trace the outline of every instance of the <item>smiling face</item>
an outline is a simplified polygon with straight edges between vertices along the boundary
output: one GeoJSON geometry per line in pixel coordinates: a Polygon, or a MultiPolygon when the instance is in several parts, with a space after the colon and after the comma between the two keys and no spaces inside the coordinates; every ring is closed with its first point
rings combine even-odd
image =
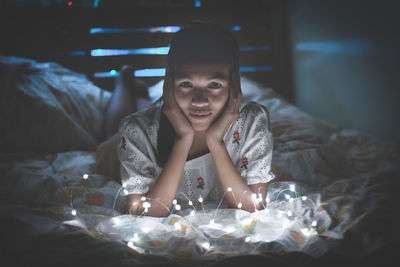
{"type": "Polygon", "coordinates": [[[178,105],[186,117],[190,122],[195,131],[206,131],[212,123],[222,112],[228,100],[229,94],[229,69],[228,65],[222,62],[203,62],[199,63],[186,64],[177,70],[174,80],[174,93],[176,101],[178,105]]]}

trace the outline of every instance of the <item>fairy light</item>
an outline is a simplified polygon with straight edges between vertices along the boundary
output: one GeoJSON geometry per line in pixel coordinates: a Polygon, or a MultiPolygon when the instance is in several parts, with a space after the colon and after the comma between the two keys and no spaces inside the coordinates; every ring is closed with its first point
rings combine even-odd
{"type": "Polygon", "coordinates": [[[145,195],[144,197],[143,195],[141,198],[141,201],[145,201],[146,199],[145,195]]]}
{"type": "Polygon", "coordinates": [[[193,203],[190,199],[188,202],[188,205],[193,206],[193,203]]]}
{"type": "Polygon", "coordinates": [[[199,202],[202,203],[203,203],[203,198],[200,196],[198,199],[199,202]]]}
{"type": "Polygon", "coordinates": [[[87,174],[83,174],[82,178],[86,180],[87,178],[88,180],[89,175],[87,174]]]}
{"type": "Polygon", "coordinates": [[[129,247],[134,248],[134,244],[133,241],[129,241],[128,244],[129,247]]]}
{"type": "Polygon", "coordinates": [[[311,225],[314,227],[317,225],[317,221],[314,220],[314,222],[313,220],[311,225]]]}
{"type": "Polygon", "coordinates": [[[307,196],[303,196],[301,197],[303,201],[307,200],[307,196]]]}
{"type": "Polygon", "coordinates": [[[125,195],[128,195],[129,193],[130,192],[126,189],[123,190],[123,191],[125,195]]]}
{"type": "Polygon", "coordinates": [[[175,199],[171,202],[175,205],[177,204],[177,199],[175,199]]]}
{"type": "Polygon", "coordinates": [[[295,185],[294,184],[290,184],[289,187],[290,191],[295,192],[295,185]]]}
{"type": "Polygon", "coordinates": [[[208,250],[210,247],[210,243],[208,242],[205,242],[201,243],[201,245],[204,249],[208,250]]]}
{"type": "Polygon", "coordinates": [[[245,242],[248,243],[251,241],[250,237],[247,236],[245,239],[245,242]]]}
{"type": "Polygon", "coordinates": [[[286,194],[284,194],[285,198],[289,200],[291,198],[290,195],[286,194]]]}
{"type": "Polygon", "coordinates": [[[150,203],[146,201],[147,202],[143,202],[143,207],[146,208],[150,208],[151,206],[151,204],[150,203]]]}
{"type": "Polygon", "coordinates": [[[288,210],[290,211],[287,211],[287,214],[289,217],[293,215],[292,211],[288,210]]]}
{"type": "Polygon", "coordinates": [[[228,192],[232,192],[232,187],[228,187],[227,190],[228,192]]]}
{"type": "Polygon", "coordinates": [[[175,208],[177,211],[181,210],[181,205],[180,204],[176,204],[175,207],[175,208]]]}
{"type": "Polygon", "coordinates": [[[252,201],[256,200],[257,196],[254,192],[251,196],[251,198],[254,200],[252,201]]]}
{"type": "Polygon", "coordinates": [[[242,207],[242,203],[240,201],[237,205],[237,206],[240,210],[242,207]]]}
{"type": "Polygon", "coordinates": [[[77,215],[77,212],[74,208],[71,212],[72,215],[75,216],[77,215]]]}
{"type": "Polygon", "coordinates": [[[190,214],[191,216],[195,216],[196,212],[193,210],[191,210],[190,214]]]}

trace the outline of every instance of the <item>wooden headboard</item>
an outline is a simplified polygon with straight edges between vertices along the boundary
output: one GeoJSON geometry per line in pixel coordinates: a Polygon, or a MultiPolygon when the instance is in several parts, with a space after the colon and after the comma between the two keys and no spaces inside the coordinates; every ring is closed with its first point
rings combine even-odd
{"type": "Polygon", "coordinates": [[[152,7],[108,8],[69,8],[4,9],[0,11],[1,28],[3,35],[0,53],[4,55],[20,56],[43,61],[54,61],[80,73],[86,74],[89,79],[102,88],[109,91],[113,90],[115,77],[123,64],[130,64],[137,70],[136,75],[151,85],[162,79],[169,44],[175,31],[192,20],[200,20],[216,22],[232,30],[238,41],[241,48],[240,57],[241,75],[273,88],[292,103],[293,95],[287,21],[285,14],[285,5],[280,1],[264,1],[264,5],[248,6],[240,6],[229,8],[175,6],[158,8],[152,7]]]}

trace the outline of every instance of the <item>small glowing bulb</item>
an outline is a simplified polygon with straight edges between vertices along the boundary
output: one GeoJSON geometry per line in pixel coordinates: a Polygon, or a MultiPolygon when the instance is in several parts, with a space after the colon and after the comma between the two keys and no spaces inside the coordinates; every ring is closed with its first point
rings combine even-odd
{"type": "Polygon", "coordinates": [[[198,199],[198,200],[201,204],[203,202],[203,198],[200,196],[198,199]]]}
{"type": "Polygon", "coordinates": [[[175,199],[171,202],[175,205],[177,204],[177,200],[175,199]]]}
{"type": "Polygon", "coordinates": [[[289,185],[290,191],[295,192],[295,185],[293,184],[291,184],[289,185]]]}
{"type": "Polygon", "coordinates": [[[77,215],[77,213],[75,209],[74,208],[71,212],[72,215],[75,216],[77,215]]]}
{"type": "Polygon", "coordinates": [[[124,189],[123,191],[125,195],[128,195],[129,193],[127,189],[124,189]]]}
{"type": "Polygon", "coordinates": [[[88,179],[89,175],[88,174],[84,174],[83,177],[83,179],[88,179]]]}
{"type": "Polygon", "coordinates": [[[307,198],[306,196],[302,196],[302,200],[304,201],[308,199],[307,198]]]}
{"type": "Polygon", "coordinates": [[[289,196],[291,195],[286,194],[285,193],[285,198],[288,199],[292,198],[289,196]]]}
{"type": "Polygon", "coordinates": [[[209,224],[212,225],[216,224],[215,223],[214,219],[212,219],[209,224]]]}
{"type": "Polygon", "coordinates": [[[210,247],[210,243],[206,242],[205,242],[201,244],[204,249],[208,250],[210,247]]]}
{"type": "Polygon", "coordinates": [[[251,197],[254,201],[257,197],[257,196],[254,192],[251,196],[251,197]]]}
{"type": "Polygon", "coordinates": [[[140,239],[139,238],[137,233],[134,233],[133,240],[135,242],[136,242],[140,239]]]}
{"type": "Polygon", "coordinates": [[[317,221],[314,220],[311,225],[314,227],[317,225],[317,221]]]}
{"type": "Polygon", "coordinates": [[[134,245],[133,241],[129,241],[128,244],[129,247],[133,248],[134,246],[134,245]]]}
{"type": "Polygon", "coordinates": [[[292,211],[288,210],[290,211],[287,211],[287,214],[288,216],[292,216],[293,215],[292,211]]]}
{"type": "Polygon", "coordinates": [[[146,201],[147,202],[143,202],[143,207],[146,208],[150,208],[151,206],[151,204],[150,203],[146,201]]]}
{"type": "Polygon", "coordinates": [[[242,203],[240,201],[237,205],[237,206],[240,210],[242,207],[242,203]]]}
{"type": "Polygon", "coordinates": [[[147,207],[144,209],[144,213],[147,213],[148,212],[148,208],[147,207]]]}
{"type": "Polygon", "coordinates": [[[262,194],[260,192],[258,195],[259,198],[262,198],[262,194]]]}
{"type": "Polygon", "coordinates": [[[290,197],[289,202],[291,202],[295,199],[291,198],[290,197]]]}
{"type": "Polygon", "coordinates": [[[145,201],[146,199],[145,195],[144,197],[143,195],[141,198],[141,201],[145,201]]]}
{"type": "Polygon", "coordinates": [[[227,190],[228,192],[232,192],[232,188],[230,187],[228,187],[227,190]]]}
{"type": "Polygon", "coordinates": [[[246,243],[250,242],[250,237],[247,236],[245,239],[245,242],[248,242],[246,243]]]}
{"type": "Polygon", "coordinates": [[[190,213],[191,216],[195,216],[195,211],[193,209],[190,213]]]}
{"type": "Polygon", "coordinates": [[[126,183],[123,183],[122,185],[125,189],[126,187],[126,183]]]}
{"type": "Polygon", "coordinates": [[[142,230],[145,234],[146,233],[150,232],[151,228],[147,227],[143,227],[142,230]]]}
{"type": "Polygon", "coordinates": [[[178,204],[176,204],[175,207],[176,210],[180,210],[181,208],[182,207],[178,204]]]}
{"type": "Polygon", "coordinates": [[[188,205],[191,205],[192,207],[193,203],[193,202],[189,200],[188,203],[188,205]]]}
{"type": "Polygon", "coordinates": [[[265,200],[267,204],[268,203],[270,202],[269,196],[267,195],[265,200]]]}

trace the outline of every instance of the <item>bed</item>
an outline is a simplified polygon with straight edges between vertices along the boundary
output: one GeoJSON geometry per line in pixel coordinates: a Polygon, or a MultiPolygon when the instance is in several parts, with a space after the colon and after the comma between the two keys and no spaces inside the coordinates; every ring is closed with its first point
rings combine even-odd
{"type": "MultiPolygon", "coordinates": [[[[9,266],[191,266],[287,266],[366,265],[399,260],[395,255],[399,246],[399,232],[396,221],[400,171],[400,149],[377,140],[366,134],[336,126],[312,117],[288,102],[274,90],[246,77],[241,78],[244,101],[256,101],[269,109],[274,143],[272,168],[275,178],[269,185],[270,195],[275,197],[267,206],[268,214],[260,212],[256,215],[220,207],[215,221],[220,227],[204,227],[208,222],[189,220],[190,215],[177,210],[164,220],[123,214],[126,200],[120,180],[96,172],[96,151],[102,141],[100,128],[106,103],[111,93],[96,86],[83,75],[53,62],[42,62],[20,57],[0,56],[1,79],[1,130],[0,233],[2,238],[1,261],[9,266]],[[295,212],[297,220],[290,219],[295,212]]],[[[160,95],[162,80],[149,87],[153,101],[160,95]]],[[[214,216],[218,203],[204,203],[205,214],[214,216]]]]}

